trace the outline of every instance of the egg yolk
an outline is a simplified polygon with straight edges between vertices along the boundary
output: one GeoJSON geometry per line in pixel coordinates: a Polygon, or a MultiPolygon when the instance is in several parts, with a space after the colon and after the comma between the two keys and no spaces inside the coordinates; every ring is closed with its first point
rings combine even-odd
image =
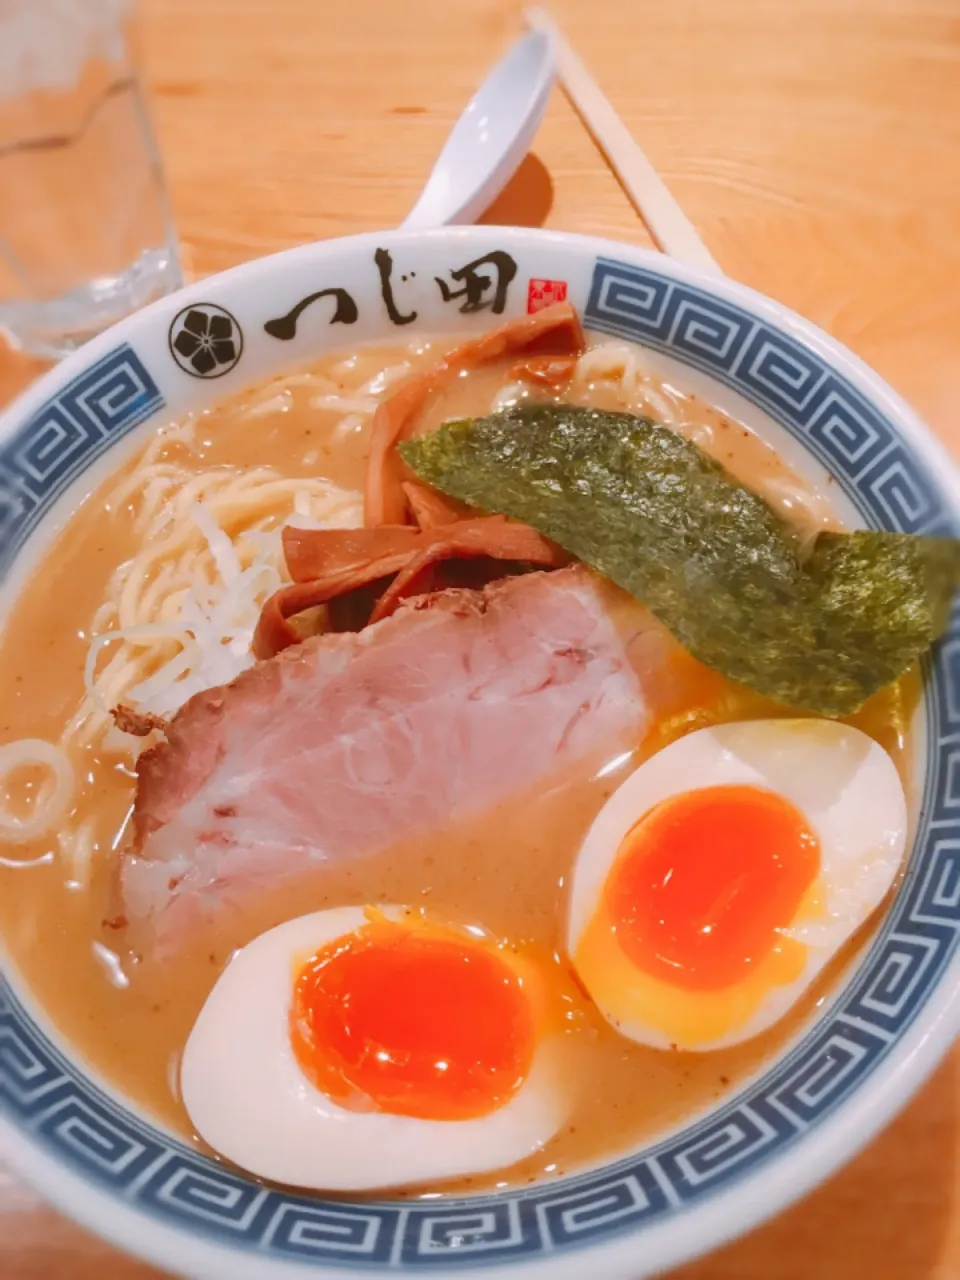
{"type": "Polygon", "coordinates": [[[654,807],[626,834],[605,888],[605,902],[620,949],[642,972],[689,990],[719,990],[743,979],[775,948],[778,930],[790,924],[820,868],[820,845],[799,810],[777,793],[746,785],[723,785],[677,794],[654,807]]]}
{"type": "Polygon", "coordinates": [[[529,1073],[536,1041],[536,1013],[523,977],[493,944],[450,930],[430,930],[379,920],[325,946],[304,965],[296,978],[291,1016],[291,1038],[296,1057],[307,1078],[336,1103],[354,1110],[377,1111],[432,1120],[464,1120],[486,1115],[508,1102],[529,1073]]]}

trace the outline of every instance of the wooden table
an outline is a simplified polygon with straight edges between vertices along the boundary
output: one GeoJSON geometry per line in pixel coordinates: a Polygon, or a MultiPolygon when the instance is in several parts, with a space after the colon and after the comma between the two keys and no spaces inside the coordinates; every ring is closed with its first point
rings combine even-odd
{"type": "MultiPolygon", "coordinates": [[[[554,12],[728,273],[783,301],[839,337],[880,371],[956,450],[960,451],[960,0],[594,0],[554,0],[554,12]]],[[[160,137],[189,272],[200,276],[308,240],[395,225],[409,209],[452,122],[491,61],[519,30],[518,0],[346,0],[145,0],[144,44],[160,137]]],[[[952,1280],[960,1275],[960,1056],[956,1052],[878,1141],[807,1200],[746,1238],[675,1274],[678,1280],[952,1280]]],[[[558,91],[535,148],[487,220],[569,229],[645,244],[648,239],[617,183],[558,91]]],[[[118,1255],[66,1221],[10,1176],[0,1175],[0,1275],[6,1280],[147,1280],[159,1273],[118,1255]]],[[[39,371],[37,363],[0,354],[0,399],[9,397],[39,371]]]]}

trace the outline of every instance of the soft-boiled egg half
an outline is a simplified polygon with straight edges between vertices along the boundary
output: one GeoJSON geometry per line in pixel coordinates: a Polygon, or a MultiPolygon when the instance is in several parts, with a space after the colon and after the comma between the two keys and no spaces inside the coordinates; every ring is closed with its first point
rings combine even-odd
{"type": "Polygon", "coordinates": [[[655,1047],[706,1051],[746,1040],[777,1022],[888,893],[901,863],[907,834],[906,800],[897,770],[885,751],[861,731],[832,721],[787,719],[723,724],[682,737],[643,763],[610,798],[591,827],[577,857],[572,883],[568,932],[568,951],[582,982],[607,1020],[629,1039],[655,1047]]]}
{"type": "Polygon", "coordinates": [[[565,1122],[571,1101],[559,1060],[559,1025],[537,966],[476,928],[461,930],[430,924],[418,914],[395,907],[372,910],[346,906],[304,916],[272,928],[235,954],[215,985],[190,1034],[181,1065],[181,1095],[195,1129],[215,1150],[245,1169],[266,1178],[310,1188],[351,1191],[489,1171],[512,1164],[540,1149],[565,1122]]]}

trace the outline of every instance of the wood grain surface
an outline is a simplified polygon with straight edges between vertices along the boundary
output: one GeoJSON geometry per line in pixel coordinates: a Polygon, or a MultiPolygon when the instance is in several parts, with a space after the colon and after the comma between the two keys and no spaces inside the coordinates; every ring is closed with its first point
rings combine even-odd
{"type": "MultiPolygon", "coordinates": [[[[728,273],[786,303],[848,344],[901,392],[955,451],[960,453],[960,0],[554,0],[552,10],[728,273]]],[[[146,0],[142,13],[144,58],[188,271],[198,277],[304,241],[395,225],[412,205],[445,135],[491,61],[519,30],[520,5],[512,0],[353,0],[146,0]]],[[[960,1276],[960,1174],[958,1168],[960,1054],[955,1052],[880,1138],[809,1198],[745,1238],[674,1274],[676,1280],[952,1280],[960,1276]]],[[[486,220],[590,232],[633,243],[650,243],[630,206],[559,91],[531,155],[486,220]]],[[[63,1219],[14,1178],[0,1172],[0,1278],[11,1280],[154,1280],[160,1273],[122,1257],[63,1219]]],[[[0,402],[39,373],[38,363],[0,352],[0,402]]]]}

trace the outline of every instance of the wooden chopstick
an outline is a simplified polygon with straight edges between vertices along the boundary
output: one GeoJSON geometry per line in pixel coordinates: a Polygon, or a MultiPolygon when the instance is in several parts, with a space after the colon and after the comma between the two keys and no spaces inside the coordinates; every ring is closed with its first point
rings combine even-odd
{"type": "Polygon", "coordinates": [[[666,254],[701,268],[721,273],[720,268],[695,229],[584,64],[566,40],[546,10],[536,7],[527,10],[524,17],[528,27],[546,32],[552,40],[559,77],[569,100],[612,168],[658,247],[666,254]]]}

